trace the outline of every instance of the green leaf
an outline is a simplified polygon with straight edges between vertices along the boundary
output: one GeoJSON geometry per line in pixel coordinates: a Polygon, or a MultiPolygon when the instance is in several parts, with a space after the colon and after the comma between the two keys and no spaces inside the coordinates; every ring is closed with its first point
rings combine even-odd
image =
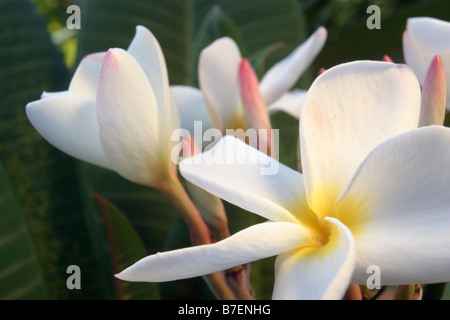
{"type": "MultiPolygon", "coordinates": [[[[139,236],[124,214],[113,204],[109,201],[97,194],[96,198],[101,210],[104,221],[110,250],[111,258],[112,272],[116,274],[128,267],[140,259],[148,255],[144,245],[139,236]]],[[[159,299],[159,293],[157,284],[151,283],[138,283],[123,281],[114,278],[115,298],[121,300],[144,299],[159,299]]]]}
{"type": "MultiPolygon", "coordinates": [[[[102,298],[101,284],[98,280],[98,269],[86,228],[79,191],[74,159],[62,153],[53,147],[36,132],[26,117],[25,106],[28,102],[39,99],[42,91],[57,91],[67,88],[69,77],[61,55],[51,41],[44,19],[36,11],[34,6],[28,0],[1,0],[0,5],[0,45],[2,49],[0,53],[0,156],[12,189],[16,195],[36,245],[38,257],[41,262],[50,299],[61,299],[102,298]],[[82,273],[82,290],[69,290],[65,284],[68,276],[66,272],[68,265],[78,265],[82,273]]],[[[24,279],[29,275],[22,273],[24,279]]],[[[17,291],[21,288],[18,284],[17,291]]]]}
{"type": "Polygon", "coordinates": [[[25,216],[21,209],[2,164],[0,164],[0,300],[11,299],[44,299],[48,298],[48,290],[45,281],[35,245],[34,240],[26,221],[25,216]]]}

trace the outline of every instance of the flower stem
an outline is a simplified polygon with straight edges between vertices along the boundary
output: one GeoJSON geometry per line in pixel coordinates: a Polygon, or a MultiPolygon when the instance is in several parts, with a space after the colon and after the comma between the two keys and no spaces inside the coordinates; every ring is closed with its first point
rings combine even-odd
{"type": "Polygon", "coordinates": [[[350,284],[344,297],[343,300],[362,300],[362,294],[359,285],[354,284],[350,284]]]}
{"type": "MultiPolygon", "coordinates": [[[[209,230],[200,213],[186,192],[186,191],[177,177],[172,179],[166,179],[159,184],[159,191],[177,210],[185,222],[188,228],[192,245],[202,245],[211,243],[211,236],[209,230]]],[[[229,300],[234,300],[237,298],[228,286],[222,272],[217,272],[204,276],[205,280],[218,299],[229,300]]]]}

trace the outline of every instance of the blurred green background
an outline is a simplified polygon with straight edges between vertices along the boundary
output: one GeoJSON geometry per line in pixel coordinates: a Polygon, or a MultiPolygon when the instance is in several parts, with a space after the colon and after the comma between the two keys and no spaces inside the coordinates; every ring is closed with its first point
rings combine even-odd
{"type": "MultiPolygon", "coordinates": [[[[401,37],[408,17],[426,15],[450,21],[450,3],[446,0],[427,1],[297,0],[130,0],[0,0],[0,299],[213,299],[202,279],[198,278],[162,284],[130,283],[116,281],[112,275],[147,254],[190,245],[185,226],[171,206],[152,189],[130,183],[116,174],[73,159],[52,147],[32,127],[25,115],[25,103],[39,99],[41,92],[65,90],[80,59],[86,54],[114,47],[126,48],[134,35],[136,25],[141,24],[150,29],[160,42],[167,62],[171,84],[197,85],[197,62],[199,51],[217,37],[228,35],[236,40],[245,56],[252,57],[257,70],[262,72],[291,51],[319,26],[326,26],[329,38],[321,53],[296,86],[307,89],[321,67],[328,68],[343,62],[362,59],[380,60],[387,54],[396,62],[403,62],[401,37]],[[367,7],[373,3],[381,8],[381,30],[370,30],[366,27],[367,7]],[[81,270],[81,289],[68,290],[66,283],[70,275],[66,271],[69,265],[78,265],[81,270]],[[81,29],[69,30],[65,24],[70,15],[66,10],[72,4],[81,8],[81,29]],[[281,49],[271,50],[283,42],[281,49]]],[[[280,161],[295,168],[298,121],[280,112],[272,117],[273,127],[280,129],[280,161]]],[[[258,299],[270,299],[273,283],[273,258],[251,263],[251,279],[258,299]]],[[[262,220],[254,215],[227,204],[231,232],[236,231],[262,220]]],[[[427,287],[424,298],[450,298],[450,292],[441,285],[427,287]]]]}

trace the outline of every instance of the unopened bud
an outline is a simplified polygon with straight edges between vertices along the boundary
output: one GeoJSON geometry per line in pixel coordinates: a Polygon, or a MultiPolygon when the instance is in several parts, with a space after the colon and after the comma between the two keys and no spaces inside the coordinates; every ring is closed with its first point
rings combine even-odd
{"type": "Polygon", "coordinates": [[[382,61],[387,62],[393,63],[393,61],[388,55],[384,55],[382,61]]]}
{"type": "Polygon", "coordinates": [[[431,125],[443,125],[445,116],[446,96],[446,82],[444,66],[440,57],[437,54],[433,59],[428,69],[422,88],[422,95],[420,116],[419,123],[419,127],[431,125]]]}
{"type": "Polygon", "coordinates": [[[321,67],[318,72],[318,75],[320,75],[326,71],[326,69],[322,67],[321,67]]]}
{"type": "Polygon", "coordinates": [[[267,134],[258,136],[258,149],[263,150],[267,150],[267,154],[271,155],[271,127],[270,118],[262,95],[259,86],[259,82],[255,72],[247,59],[243,58],[240,65],[239,72],[239,79],[241,96],[244,112],[244,116],[247,128],[255,129],[258,132],[265,130],[267,134]]]}

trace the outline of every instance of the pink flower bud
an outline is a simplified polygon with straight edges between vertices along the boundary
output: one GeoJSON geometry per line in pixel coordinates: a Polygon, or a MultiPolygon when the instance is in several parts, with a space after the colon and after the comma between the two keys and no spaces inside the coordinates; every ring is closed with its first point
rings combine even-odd
{"type": "Polygon", "coordinates": [[[318,72],[318,75],[320,75],[326,71],[326,68],[321,67],[318,72]]]}
{"type": "Polygon", "coordinates": [[[253,129],[257,130],[258,136],[258,149],[266,151],[270,156],[271,127],[270,118],[262,95],[259,86],[259,81],[250,63],[247,59],[243,58],[239,68],[239,78],[241,98],[242,100],[244,112],[244,117],[247,129],[253,129]],[[259,134],[265,130],[267,134],[259,134]]]}
{"type": "Polygon", "coordinates": [[[444,66],[440,57],[437,54],[433,59],[428,69],[422,88],[421,111],[420,113],[419,126],[436,125],[443,125],[445,115],[446,97],[446,83],[444,66]]]}
{"type": "Polygon", "coordinates": [[[194,140],[192,138],[190,134],[188,133],[189,134],[185,134],[181,145],[183,154],[183,158],[188,157],[190,157],[201,153],[201,152],[194,140]]]}
{"type": "Polygon", "coordinates": [[[382,61],[387,62],[393,63],[393,61],[388,55],[384,55],[382,61]]]}

